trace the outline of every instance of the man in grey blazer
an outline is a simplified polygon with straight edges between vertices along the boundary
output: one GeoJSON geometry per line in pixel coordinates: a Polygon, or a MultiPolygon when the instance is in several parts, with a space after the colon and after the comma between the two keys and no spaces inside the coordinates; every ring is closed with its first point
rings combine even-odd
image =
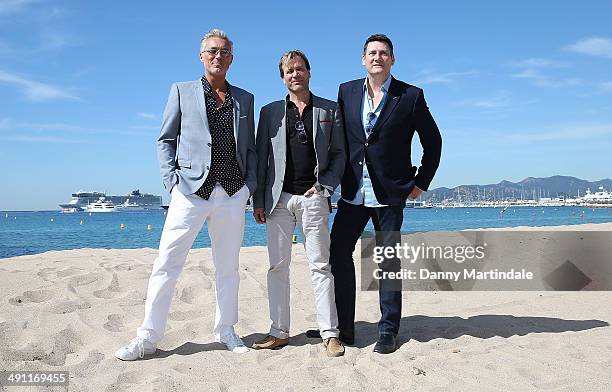
{"type": "Polygon", "coordinates": [[[276,349],[288,344],[290,322],[289,269],[291,258],[292,236],[297,223],[302,232],[314,290],[317,319],[328,357],[344,355],[344,348],[338,339],[337,318],[334,295],[334,286],[329,259],[330,239],[328,221],[330,210],[329,198],[341,180],[346,160],[342,122],[336,103],[313,95],[309,90],[310,66],[306,55],[295,49],[282,55],[279,65],[280,75],[289,92],[286,99],[270,103],[261,109],[257,135],[257,189],[254,195],[254,216],[257,222],[266,224],[270,267],[267,275],[269,306],[272,323],[269,334],[252,346],[259,349],[276,349]]]}
{"type": "Polygon", "coordinates": [[[157,145],[158,158],[164,185],[172,196],[160,242],[158,257],[155,261],[148,285],[144,319],[137,331],[137,336],[128,345],[117,350],[115,357],[124,360],[135,360],[154,353],[158,342],[163,338],[169,311],[177,280],[192,244],[205,222],[208,226],[215,269],[217,307],[214,330],[215,340],[226,345],[230,351],[241,353],[249,351],[233,329],[238,320],[239,256],[243,233],[246,202],[257,186],[254,126],[254,96],[246,91],[229,84],[226,80],[226,74],[233,60],[232,43],[224,31],[213,29],[207,33],[201,41],[200,60],[204,64],[205,74],[200,80],[172,84],[157,145]]]}

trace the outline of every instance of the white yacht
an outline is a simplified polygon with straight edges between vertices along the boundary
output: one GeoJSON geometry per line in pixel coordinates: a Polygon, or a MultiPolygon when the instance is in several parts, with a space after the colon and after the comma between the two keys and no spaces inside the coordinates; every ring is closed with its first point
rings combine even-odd
{"type": "Polygon", "coordinates": [[[590,207],[612,207],[612,193],[607,191],[600,185],[599,191],[592,193],[588,188],[584,196],[580,199],[583,205],[590,207]]]}
{"type": "Polygon", "coordinates": [[[116,206],[111,202],[113,201],[108,200],[104,197],[100,197],[98,201],[91,203],[87,205],[86,210],[88,212],[113,212],[117,211],[117,210],[116,206]]]}
{"type": "Polygon", "coordinates": [[[138,211],[144,211],[146,210],[144,206],[140,204],[133,202],[131,202],[129,198],[123,203],[115,206],[115,208],[119,211],[123,212],[138,211]]]}

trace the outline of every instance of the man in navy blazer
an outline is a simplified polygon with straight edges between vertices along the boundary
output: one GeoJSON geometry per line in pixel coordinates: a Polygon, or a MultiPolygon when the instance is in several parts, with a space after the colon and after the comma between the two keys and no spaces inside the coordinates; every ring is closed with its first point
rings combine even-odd
{"type": "MultiPolygon", "coordinates": [[[[415,199],[428,188],[438,167],[441,153],[441,135],[429,111],[421,89],[393,78],[390,72],[395,60],[391,40],[383,34],[369,36],[364,45],[362,62],[367,71],[367,77],[341,84],[339,89],[338,102],[344,123],[347,147],[347,163],[341,184],[342,196],[339,202],[331,233],[330,261],[335,282],[335,297],[339,321],[340,339],[349,345],[354,343],[355,333],[354,327],[356,283],[352,256],[356,243],[368,221],[372,219],[376,234],[377,245],[393,246],[400,241],[400,231],[403,221],[403,209],[407,198],[415,199]],[[423,148],[422,164],[417,168],[411,164],[411,142],[416,130],[423,148]]],[[[373,351],[384,354],[395,351],[397,347],[396,338],[399,330],[401,315],[401,283],[380,280],[379,297],[381,313],[379,324],[379,337],[373,351]]],[[[384,261],[380,267],[385,271],[398,271],[400,267],[398,259],[384,261]]]]}

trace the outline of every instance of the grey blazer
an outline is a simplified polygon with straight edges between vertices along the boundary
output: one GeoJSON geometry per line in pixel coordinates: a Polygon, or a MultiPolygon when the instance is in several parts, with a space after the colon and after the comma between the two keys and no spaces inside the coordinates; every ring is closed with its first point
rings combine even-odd
{"type": "MultiPolygon", "coordinates": [[[[210,170],[212,141],[206,111],[204,93],[201,80],[174,83],[171,88],[167,104],[164,112],[161,132],[157,142],[157,152],[162,179],[166,189],[170,192],[175,185],[183,194],[193,194],[202,186],[210,170]]],[[[254,96],[245,90],[230,85],[234,109],[234,136],[236,143],[236,158],[250,193],[253,194],[257,185],[256,170],[257,161],[255,146],[254,121],[254,96]]]]}
{"type": "MultiPolygon", "coordinates": [[[[282,190],[286,164],[286,129],[285,125],[286,111],[286,104],[285,100],[270,103],[262,108],[260,114],[256,139],[257,153],[257,189],[253,197],[254,208],[265,208],[266,214],[270,214],[279,200],[282,190]]],[[[345,167],[345,140],[342,117],[336,103],[313,95],[313,127],[314,143],[317,165],[314,170],[317,180],[317,185],[321,185],[325,189],[320,193],[324,196],[331,196],[341,180],[345,167]]]]}

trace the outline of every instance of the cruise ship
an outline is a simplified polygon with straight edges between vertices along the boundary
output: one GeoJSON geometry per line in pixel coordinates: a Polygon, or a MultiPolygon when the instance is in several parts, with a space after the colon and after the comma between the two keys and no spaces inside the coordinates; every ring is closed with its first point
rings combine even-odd
{"type": "Polygon", "coordinates": [[[90,192],[80,191],[73,193],[70,202],[59,205],[62,212],[77,212],[86,211],[89,204],[95,203],[102,198],[109,201],[114,205],[126,205],[126,201],[132,207],[131,210],[135,210],[135,205],[145,210],[156,210],[162,208],[162,200],[161,196],[152,194],[142,193],[138,190],[135,190],[126,195],[120,196],[105,195],[107,194],[103,192],[90,192]]]}

